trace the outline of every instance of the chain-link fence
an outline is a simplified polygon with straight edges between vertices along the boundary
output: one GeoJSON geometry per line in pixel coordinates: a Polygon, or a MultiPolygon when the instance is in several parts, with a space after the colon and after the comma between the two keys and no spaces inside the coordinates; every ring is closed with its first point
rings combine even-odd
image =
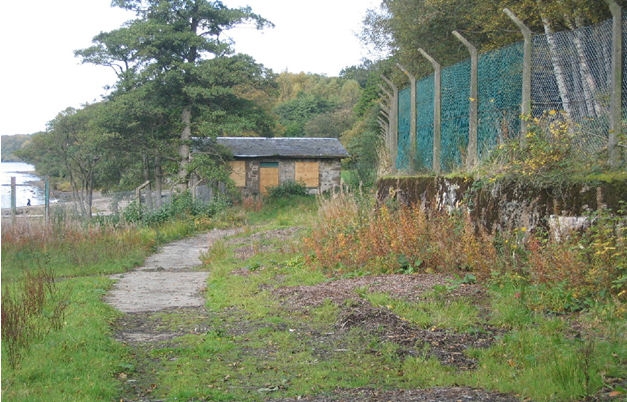
{"type": "MultiPolygon", "coordinates": [[[[147,186],[142,186],[133,191],[113,192],[102,193],[95,191],[90,196],[84,193],[78,194],[67,192],[51,191],[49,201],[44,203],[43,198],[33,198],[32,203],[13,204],[2,209],[2,217],[25,218],[39,218],[49,220],[63,220],[68,217],[86,217],[119,215],[132,219],[137,219],[142,215],[158,213],[166,214],[172,211],[172,206],[177,194],[181,200],[185,197],[190,196],[181,202],[178,207],[183,209],[207,205],[216,200],[216,191],[206,185],[201,184],[192,186],[189,190],[189,194],[167,189],[157,191],[147,186]]],[[[16,192],[15,188],[11,189],[13,198],[16,192]]],[[[221,201],[224,197],[218,197],[221,201]]]]}
{"type": "MultiPolygon", "coordinates": [[[[533,116],[538,117],[548,110],[563,110],[570,120],[577,136],[580,150],[584,152],[596,152],[607,145],[607,134],[609,130],[609,122],[611,82],[612,38],[612,19],[600,24],[571,31],[558,32],[550,35],[535,35],[533,39],[532,84],[531,92],[533,116]]],[[[623,94],[625,94],[626,81],[622,80],[623,94]]],[[[623,20],[624,28],[627,20],[623,20]]]]}
{"type": "MultiPolygon", "coordinates": [[[[521,132],[521,105],[522,99],[524,46],[521,42],[478,56],[478,81],[477,100],[470,97],[471,59],[441,69],[440,115],[441,135],[439,148],[434,147],[434,102],[435,74],[416,81],[416,133],[411,133],[411,87],[398,90],[398,114],[396,138],[397,150],[390,153],[396,156],[396,168],[402,171],[435,170],[433,153],[439,149],[440,171],[450,171],[464,166],[468,153],[470,114],[470,102],[477,102],[477,159],[485,158],[494,147],[507,140],[518,137],[521,132]]],[[[531,117],[540,117],[549,110],[563,111],[582,152],[595,153],[608,146],[610,127],[610,100],[612,93],[612,19],[596,25],[558,33],[532,35],[531,80],[531,117]]],[[[622,86],[622,118],[627,117],[627,74],[623,73],[622,86]]],[[[627,43],[627,18],[623,18],[623,44],[627,43]]],[[[623,51],[622,72],[627,65],[627,52],[623,51]]]]}

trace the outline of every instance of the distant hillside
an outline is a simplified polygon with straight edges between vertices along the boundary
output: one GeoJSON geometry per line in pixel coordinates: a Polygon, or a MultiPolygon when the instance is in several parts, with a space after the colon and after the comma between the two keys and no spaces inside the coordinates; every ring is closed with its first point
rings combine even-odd
{"type": "Polygon", "coordinates": [[[6,162],[11,162],[20,161],[20,159],[15,156],[14,152],[22,147],[31,139],[31,135],[25,134],[21,134],[17,135],[1,135],[1,161],[6,162]]]}

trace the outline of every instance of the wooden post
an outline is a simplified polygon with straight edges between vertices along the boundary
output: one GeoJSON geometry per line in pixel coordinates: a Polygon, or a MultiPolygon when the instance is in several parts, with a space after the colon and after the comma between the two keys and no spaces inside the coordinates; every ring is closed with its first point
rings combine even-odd
{"type": "Polygon", "coordinates": [[[532,31],[510,10],[505,7],[504,13],[516,24],[523,34],[524,42],[522,82],[521,122],[521,134],[520,139],[521,145],[526,145],[526,135],[528,130],[527,121],[531,115],[531,66],[532,62],[531,58],[532,54],[532,31]]]}
{"type": "Polygon", "coordinates": [[[619,151],[618,146],[618,140],[622,133],[622,104],[621,106],[622,98],[622,8],[613,0],[607,0],[613,19],[612,42],[612,66],[610,108],[610,126],[608,140],[608,160],[610,167],[615,168],[619,167],[621,162],[622,156],[619,151]]]}
{"type": "Polygon", "coordinates": [[[390,142],[390,146],[389,150],[391,158],[392,159],[391,164],[394,170],[396,170],[396,163],[398,148],[398,89],[391,80],[384,76],[380,76],[383,80],[392,90],[392,96],[390,99],[390,117],[389,122],[390,142]]]}
{"type": "Polygon", "coordinates": [[[17,213],[16,204],[16,178],[15,176],[11,176],[10,181],[10,192],[11,214],[13,223],[15,223],[16,213],[17,213]]]}
{"type": "Polygon", "coordinates": [[[426,58],[430,61],[434,69],[434,127],[433,150],[433,169],[436,174],[439,174],[441,170],[441,163],[440,159],[441,151],[441,65],[421,48],[417,50],[426,58]]]}
{"type": "Polygon", "coordinates": [[[467,158],[466,162],[468,170],[471,170],[476,164],[478,160],[478,100],[478,52],[475,46],[474,46],[457,31],[452,31],[453,35],[464,44],[469,51],[471,58],[470,85],[470,90],[469,99],[470,103],[469,114],[469,134],[468,141],[467,158]]]}
{"type": "Polygon", "coordinates": [[[147,181],[142,184],[135,189],[136,194],[136,198],[138,202],[138,205],[141,205],[141,190],[150,184],[150,181],[147,181]]]}
{"type": "Polygon", "coordinates": [[[417,105],[416,82],[416,78],[411,74],[401,65],[397,63],[397,67],[409,78],[410,82],[410,94],[411,98],[410,105],[410,154],[410,168],[411,172],[415,172],[416,160],[417,129],[417,105]]]}

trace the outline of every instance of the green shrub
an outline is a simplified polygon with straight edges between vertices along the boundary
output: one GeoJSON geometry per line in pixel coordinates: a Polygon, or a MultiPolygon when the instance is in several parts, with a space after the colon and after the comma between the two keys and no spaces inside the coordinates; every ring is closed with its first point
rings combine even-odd
{"type": "Polygon", "coordinates": [[[191,218],[202,216],[211,217],[226,209],[230,206],[230,202],[224,197],[219,195],[215,197],[209,203],[195,200],[190,192],[187,191],[179,194],[175,194],[172,198],[172,201],[153,211],[150,210],[136,201],[133,201],[123,212],[123,217],[126,222],[151,226],[160,225],[168,221],[173,220],[191,218]]]}
{"type": "Polygon", "coordinates": [[[307,188],[303,183],[291,181],[288,181],[283,183],[278,186],[270,188],[267,196],[270,201],[283,199],[288,198],[292,196],[304,196],[308,195],[307,188]]]}

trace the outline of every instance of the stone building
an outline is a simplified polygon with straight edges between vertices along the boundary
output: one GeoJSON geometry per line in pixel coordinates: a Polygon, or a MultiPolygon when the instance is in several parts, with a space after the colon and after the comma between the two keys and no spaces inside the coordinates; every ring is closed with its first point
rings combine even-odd
{"type": "Polygon", "coordinates": [[[227,148],[233,153],[234,160],[230,162],[232,169],[231,178],[244,195],[262,195],[267,193],[268,189],[290,181],[304,184],[310,193],[314,194],[328,191],[340,185],[341,159],[350,156],[337,138],[275,138],[253,137],[218,137],[217,142],[227,148]]]}

